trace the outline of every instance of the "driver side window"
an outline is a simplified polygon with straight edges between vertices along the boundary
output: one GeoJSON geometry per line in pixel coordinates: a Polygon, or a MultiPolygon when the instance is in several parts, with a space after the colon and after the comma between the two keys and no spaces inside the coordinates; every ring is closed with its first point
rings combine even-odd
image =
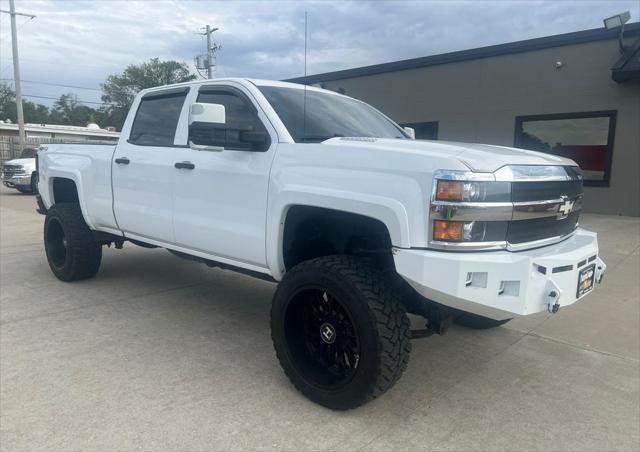
{"type": "Polygon", "coordinates": [[[239,95],[229,91],[212,89],[198,93],[197,103],[205,103],[220,104],[225,107],[226,123],[217,125],[210,125],[206,128],[195,129],[190,132],[190,140],[196,143],[206,143],[213,146],[220,146],[230,150],[253,151],[267,151],[271,140],[264,140],[256,139],[256,136],[268,136],[268,132],[260,120],[254,107],[239,95]]]}

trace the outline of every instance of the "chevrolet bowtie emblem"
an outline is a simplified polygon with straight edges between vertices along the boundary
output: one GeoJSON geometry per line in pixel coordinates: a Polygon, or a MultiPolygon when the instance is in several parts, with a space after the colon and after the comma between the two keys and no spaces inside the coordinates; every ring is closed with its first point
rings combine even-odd
{"type": "Polygon", "coordinates": [[[574,203],[575,201],[569,199],[565,197],[563,197],[564,202],[558,206],[558,218],[561,219],[565,218],[573,211],[574,203]]]}

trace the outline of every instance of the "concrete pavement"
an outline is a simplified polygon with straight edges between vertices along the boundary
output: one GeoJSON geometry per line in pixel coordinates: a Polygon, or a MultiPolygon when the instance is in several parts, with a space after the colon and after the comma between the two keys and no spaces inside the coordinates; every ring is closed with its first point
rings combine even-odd
{"type": "Polygon", "coordinates": [[[475,331],[453,326],[448,334],[414,341],[410,367],[396,386],[384,396],[361,409],[339,414],[313,404],[296,392],[279,367],[269,338],[269,307],[275,285],[180,259],[161,249],[149,250],[126,244],[123,250],[105,249],[102,267],[95,279],[66,285],[53,277],[46,263],[41,237],[43,217],[35,213],[35,198],[2,188],[0,199],[0,449],[5,450],[217,449],[222,450],[453,450],[470,449],[637,450],[640,444],[640,218],[583,215],[582,226],[600,232],[601,253],[609,267],[605,281],[593,295],[553,316],[544,314],[518,319],[492,331],[475,331]]]}

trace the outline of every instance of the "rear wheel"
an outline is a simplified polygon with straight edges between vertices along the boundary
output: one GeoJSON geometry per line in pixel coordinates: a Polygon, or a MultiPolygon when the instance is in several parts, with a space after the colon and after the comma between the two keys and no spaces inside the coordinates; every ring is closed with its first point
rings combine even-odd
{"type": "Polygon", "coordinates": [[[94,240],[92,233],[85,222],[79,205],[75,203],[61,203],[53,206],[47,213],[45,221],[44,234],[45,249],[49,265],[56,278],[66,282],[90,278],[96,274],[100,266],[102,254],[102,246],[94,240]]]}
{"type": "Polygon", "coordinates": [[[476,329],[489,329],[497,327],[505,324],[512,319],[496,320],[475,314],[463,312],[454,319],[455,323],[469,328],[476,329]]]}
{"type": "Polygon", "coordinates": [[[402,304],[377,271],[361,259],[348,256],[328,256],[301,263],[285,275],[274,296],[271,317],[272,337],[277,356],[286,374],[297,389],[313,401],[329,408],[339,410],[355,408],[384,393],[398,380],[407,365],[411,347],[410,343],[409,322],[402,304]]]}

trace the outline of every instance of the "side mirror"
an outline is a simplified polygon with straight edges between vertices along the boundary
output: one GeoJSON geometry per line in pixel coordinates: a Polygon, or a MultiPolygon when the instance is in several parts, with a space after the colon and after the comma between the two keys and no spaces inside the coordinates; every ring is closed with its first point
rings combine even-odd
{"type": "Polygon", "coordinates": [[[410,127],[403,127],[403,130],[408,134],[411,139],[415,139],[415,129],[414,129],[410,127]]]}
{"type": "MultiPolygon", "coordinates": [[[[201,103],[192,103],[189,118],[189,146],[193,149],[197,150],[220,151],[225,149],[218,143],[224,143],[224,141],[220,141],[220,136],[221,128],[218,126],[226,124],[226,114],[224,105],[219,104],[201,103]]],[[[224,137],[224,131],[221,136],[224,137]]]]}
{"type": "Polygon", "coordinates": [[[189,120],[189,125],[195,123],[218,124],[225,124],[226,120],[226,114],[224,105],[220,104],[200,103],[193,103],[191,106],[189,120]]]}
{"type": "Polygon", "coordinates": [[[259,150],[266,150],[268,147],[270,142],[270,138],[269,134],[265,131],[260,130],[258,131],[244,131],[240,132],[240,141],[246,143],[250,144],[254,149],[259,150]]]}

